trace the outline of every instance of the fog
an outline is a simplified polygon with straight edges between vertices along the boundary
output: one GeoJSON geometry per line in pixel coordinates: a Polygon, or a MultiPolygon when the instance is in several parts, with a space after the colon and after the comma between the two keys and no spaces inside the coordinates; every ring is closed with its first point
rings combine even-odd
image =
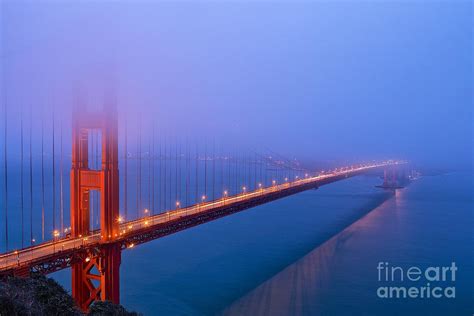
{"type": "Polygon", "coordinates": [[[354,161],[366,159],[400,158],[435,167],[471,168],[473,131],[472,5],[470,1],[410,2],[406,1],[300,1],[16,1],[2,1],[0,7],[1,31],[0,35],[1,99],[6,111],[2,111],[2,147],[5,114],[8,122],[9,157],[17,156],[20,120],[27,122],[32,118],[36,147],[42,120],[49,134],[53,112],[57,123],[68,133],[73,103],[96,110],[105,102],[115,100],[119,109],[121,134],[126,120],[133,135],[139,121],[145,136],[153,129],[158,136],[221,144],[275,151],[285,156],[310,161],[354,161]]]}

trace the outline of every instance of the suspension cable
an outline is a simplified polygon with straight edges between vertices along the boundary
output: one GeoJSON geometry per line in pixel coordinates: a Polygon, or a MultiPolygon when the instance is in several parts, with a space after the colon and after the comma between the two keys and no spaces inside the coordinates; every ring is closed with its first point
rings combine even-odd
{"type": "Polygon", "coordinates": [[[23,126],[23,110],[21,107],[20,112],[20,145],[21,149],[20,158],[20,181],[21,209],[21,243],[23,249],[24,247],[24,179],[23,170],[24,154],[23,147],[24,143],[23,126]]]}
{"type": "Polygon", "coordinates": [[[57,230],[56,229],[56,187],[55,156],[55,120],[54,107],[53,105],[52,122],[52,174],[53,194],[53,204],[52,202],[53,208],[52,212],[53,214],[53,220],[52,218],[53,224],[53,231],[57,230]]]}
{"type": "Polygon", "coordinates": [[[155,145],[155,127],[153,124],[152,129],[152,176],[152,183],[151,181],[152,187],[152,213],[154,216],[155,212],[155,195],[156,191],[155,184],[155,170],[156,164],[155,145]]]}
{"type": "Polygon", "coordinates": [[[61,223],[60,224],[61,232],[64,232],[64,206],[63,185],[63,124],[61,120],[60,127],[60,219],[61,223]]]}
{"type": "MultiPolygon", "coordinates": [[[[95,144],[95,169],[100,171],[101,167],[101,161],[99,161],[99,155],[100,151],[99,144],[99,130],[95,130],[95,139],[96,137],[95,144]]],[[[96,227],[100,226],[99,225],[100,218],[99,191],[95,190],[94,193],[95,208],[96,214],[96,227]]]]}
{"type": "Polygon", "coordinates": [[[7,110],[6,101],[4,104],[4,182],[5,204],[4,208],[5,216],[5,251],[7,252],[9,248],[8,235],[8,173],[7,150],[7,141],[8,137],[7,130],[7,110]]]}
{"type": "Polygon", "coordinates": [[[125,145],[124,149],[125,153],[124,160],[124,215],[126,221],[128,218],[128,198],[127,200],[128,192],[128,125],[126,117],[125,119],[125,145]]]}
{"type": "Polygon", "coordinates": [[[41,215],[42,219],[42,241],[46,240],[45,239],[45,188],[44,167],[44,115],[42,115],[41,120],[41,169],[42,199],[42,211],[41,215]]]}
{"type": "Polygon", "coordinates": [[[216,157],[215,152],[215,138],[213,141],[213,145],[212,162],[212,199],[215,200],[215,165],[215,161],[216,157]]]}
{"type": "Polygon", "coordinates": [[[30,185],[29,189],[30,197],[30,243],[32,246],[34,242],[33,233],[33,170],[32,139],[32,118],[33,114],[32,111],[32,107],[30,104],[30,109],[29,126],[30,124],[29,133],[29,171],[30,185]]]}

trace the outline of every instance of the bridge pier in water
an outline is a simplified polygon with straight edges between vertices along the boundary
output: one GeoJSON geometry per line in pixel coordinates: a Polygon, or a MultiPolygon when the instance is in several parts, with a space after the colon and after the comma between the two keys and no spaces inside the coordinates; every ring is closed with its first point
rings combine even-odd
{"type": "Polygon", "coordinates": [[[405,172],[403,170],[402,171],[400,166],[389,166],[391,167],[386,167],[384,170],[383,177],[383,181],[382,185],[377,186],[377,187],[385,189],[400,189],[404,187],[407,181],[405,176],[405,172]]]}
{"type": "Polygon", "coordinates": [[[119,181],[118,158],[118,126],[116,109],[112,106],[106,106],[101,113],[85,113],[76,107],[74,112],[72,152],[71,187],[71,237],[76,238],[90,235],[90,194],[92,190],[99,191],[101,196],[100,211],[101,244],[97,249],[89,250],[82,260],[72,264],[72,295],[76,302],[82,310],[87,310],[92,303],[97,300],[106,300],[119,304],[119,271],[121,259],[121,246],[110,242],[119,234],[119,181]],[[100,130],[102,145],[102,162],[100,170],[94,170],[89,167],[89,139],[91,130],[100,130]]]}

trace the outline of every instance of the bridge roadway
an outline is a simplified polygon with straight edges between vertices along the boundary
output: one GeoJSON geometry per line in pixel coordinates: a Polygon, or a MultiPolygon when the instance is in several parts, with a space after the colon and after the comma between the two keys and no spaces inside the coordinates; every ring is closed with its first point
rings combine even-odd
{"type": "MultiPolygon", "coordinates": [[[[374,163],[352,168],[342,168],[333,172],[295,180],[262,188],[232,196],[224,197],[220,199],[183,208],[179,208],[155,215],[148,216],[120,224],[120,232],[111,243],[119,243],[122,249],[131,248],[139,244],[191,227],[255,206],[293,194],[373,170],[403,163],[399,161],[385,161],[387,162],[374,163]]],[[[100,231],[93,231],[90,235],[77,238],[63,237],[20,250],[8,252],[0,255],[0,275],[16,274],[21,275],[31,272],[46,274],[69,267],[76,260],[89,260],[90,255],[98,252],[102,244],[100,231]]]]}

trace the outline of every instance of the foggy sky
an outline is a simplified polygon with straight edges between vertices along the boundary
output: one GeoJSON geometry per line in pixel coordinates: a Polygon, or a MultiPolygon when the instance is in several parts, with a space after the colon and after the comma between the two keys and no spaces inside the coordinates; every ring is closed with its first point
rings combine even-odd
{"type": "Polygon", "coordinates": [[[415,2],[379,1],[328,2],[324,1],[281,2],[271,1],[114,1],[1,1],[0,65],[2,103],[7,105],[10,143],[17,143],[19,132],[18,125],[21,108],[25,120],[33,113],[35,131],[39,128],[41,119],[50,120],[53,105],[57,116],[68,129],[71,105],[79,99],[82,105],[96,108],[116,94],[122,124],[126,118],[133,131],[140,115],[145,133],[153,124],[160,135],[209,139],[247,146],[271,148],[288,156],[296,156],[306,159],[357,159],[402,158],[435,166],[467,167],[471,165],[473,132],[472,1],[415,2]]]}

